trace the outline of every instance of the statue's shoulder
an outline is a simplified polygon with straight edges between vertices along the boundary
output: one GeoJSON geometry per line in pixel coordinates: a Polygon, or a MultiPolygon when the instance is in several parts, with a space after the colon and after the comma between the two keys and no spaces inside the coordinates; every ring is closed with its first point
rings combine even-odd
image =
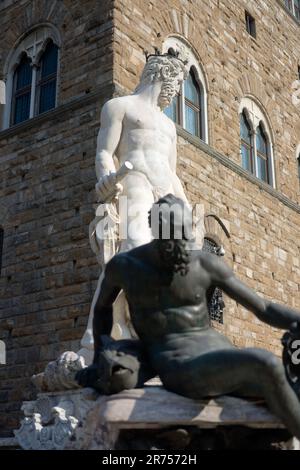
{"type": "Polygon", "coordinates": [[[224,261],[221,257],[216,254],[207,252],[200,250],[199,253],[199,260],[201,264],[202,268],[203,268],[210,274],[215,275],[223,278],[231,276],[233,274],[230,268],[224,261]]]}
{"type": "Polygon", "coordinates": [[[135,266],[140,265],[140,263],[145,261],[145,257],[149,243],[132,249],[126,252],[122,252],[117,254],[110,260],[106,266],[106,273],[114,274],[114,272],[119,271],[124,271],[125,269],[126,274],[135,266]]]}
{"type": "Polygon", "coordinates": [[[161,114],[163,119],[168,123],[171,128],[175,130],[176,133],[176,126],[174,121],[165,114],[165,112],[161,112],[163,113],[161,114]]]}
{"type": "Polygon", "coordinates": [[[107,264],[106,270],[110,270],[111,271],[115,269],[118,269],[123,266],[127,265],[128,261],[128,258],[127,253],[120,253],[113,256],[113,257],[107,264]]]}
{"type": "Polygon", "coordinates": [[[164,125],[167,125],[169,130],[172,135],[172,138],[176,140],[174,141],[177,141],[177,131],[176,126],[172,119],[170,119],[163,111],[160,116],[164,123],[164,125]]]}
{"type": "Polygon", "coordinates": [[[134,98],[132,95],[128,95],[130,96],[125,96],[113,98],[108,101],[104,104],[102,109],[106,111],[112,111],[110,112],[121,110],[121,111],[125,111],[128,107],[128,106],[132,105],[134,98]]]}
{"type": "Polygon", "coordinates": [[[129,266],[127,257],[125,253],[121,253],[113,256],[110,260],[106,265],[104,269],[104,278],[106,284],[110,285],[122,286],[128,274],[129,266]]]}
{"type": "Polygon", "coordinates": [[[204,268],[209,269],[213,267],[217,264],[219,263],[219,259],[217,255],[213,253],[208,252],[201,249],[199,250],[198,250],[196,255],[204,268]]]}

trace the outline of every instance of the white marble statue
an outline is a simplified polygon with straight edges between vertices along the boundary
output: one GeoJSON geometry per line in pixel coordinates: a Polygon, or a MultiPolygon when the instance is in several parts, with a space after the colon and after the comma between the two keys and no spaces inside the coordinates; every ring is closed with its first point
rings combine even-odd
{"type": "MultiPolygon", "coordinates": [[[[96,166],[97,181],[96,188],[100,203],[105,204],[106,213],[115,221],[120,223],[115,203],[120,195],[127,198],[127,237],[119,242],[116,238],[102,243],[97,237],[97,223],[101,218],[96,218],[90,229],[91,244],[103,268],[105,264],[116,251],[125,251],[150,241],[151,235],[148,223],[148,212],[154,201],[170,192],[187,201],[182,185],[176,173],[176,146],[177,138],[175,125],[162,111],[168,106],[176,95],[187,73],[185,62],[171,52],[171,54],[149,56],[145,66],[138,86],[132,95],[112,99],[103,106],[101,114],[101,124],[97,141],[96,166]]],[[[114,306],[114,322],[113,337],[118,338],[131,337],[125,313],[126,303],[121,293],[114,306]]],[[[85,357],[87,364],[91,361],[93,349],[92,322],[94,306],[101,286],[103,271],[102,270],[92,304],[87,329],[81,342],[82,349],[78,352],[85,357]]]]}

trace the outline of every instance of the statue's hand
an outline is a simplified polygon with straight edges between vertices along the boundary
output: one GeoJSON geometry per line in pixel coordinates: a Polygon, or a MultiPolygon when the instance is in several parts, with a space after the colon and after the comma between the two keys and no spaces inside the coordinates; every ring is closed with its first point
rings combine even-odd
{"type": "Polygon", "coordinates": [[[116,173],[111,173],[102,177],[97,183],[95,187],[97,193],[99,197],[100,202],[105,203],[109,203],[118,198],[119,194],[123,191],[123,186],[118,181],[116,173]]]}

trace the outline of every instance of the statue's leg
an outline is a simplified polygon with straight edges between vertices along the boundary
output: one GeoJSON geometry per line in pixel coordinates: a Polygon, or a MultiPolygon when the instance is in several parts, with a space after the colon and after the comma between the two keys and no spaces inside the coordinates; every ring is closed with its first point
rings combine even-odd
{"type": "MultiPolygon", "coordinates": [[[[148,222],[148,212],[153,205],[154,199],[151,187],[145,176],[135,172],[126,177],[124,184],[124,191],[121,197],[126,197],[127,213],[126,227],[120,227],[120,233],[123,238],[121,242],[120,252],[124,252],[147,243],[151,240],[151,231],[148,222]]],[[[123,330],[129,331],[129,334],[125,335],[113,336],[117,339],[135,337],[137,336],[130,320],[129,310],[124,292],[121,292],[114,304],[114,321],[116,320],[123,330]]]]}
{"type": "Polygon", "coordinates": [[[124,184],[124,190],[122,196],[127,198],[127,223],[126,230],[123,232],[121,227],[120,233],[123,238],[120,251],[126,251],[144,244],[150,242],[152,237],[148,221],[148,212],[151,208],[154,202],[154,198],[152,188],[146,177],[142,174],[137,172],[131,172],[126,178],[124,184]]]}
{"type": "Polygon", "coordinates": [[[296,394],[288,383],[282,363],[276,356],[265,350],[253,348],[240,349],[227,349],[202,354],[196,358],[182,361],[170,361],[169,366],[164,368],[160,376],[165,386],[170,390],[195,399],[232,393],[244,396],[253,396],[254,391],[258,392],[266,401],[271,411],[279,417],[293,435],[300,439],[300,404],[296,394]]]}

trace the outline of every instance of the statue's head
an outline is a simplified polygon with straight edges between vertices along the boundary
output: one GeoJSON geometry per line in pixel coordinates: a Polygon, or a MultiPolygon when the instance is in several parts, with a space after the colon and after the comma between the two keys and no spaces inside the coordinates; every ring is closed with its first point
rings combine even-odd
{"type": "Polygon", "coordinates": [[[185,204],[183,200],[171,194],[167,194],[166,196],[162,197],[156,202],[153,205],[149,213],[149,224],[154,238],[157,239],[185,240],[186,241],[192,239],[192,213],[189,207],[185,204]]]}
{"type": "Polygon", "coordinates": [[[176,56],[174,52],[162,55],[156,54],[148,56],[147,61],[142,73],[139,85],[136,90],[137,92],[141,87],[159,82],[161,82],[161,91],[158,100],[158,104],[162,109],[168,106],[179,91],[182,83],[187,75],[187,71],[186,64],[176,56]]]}
{"type": "Polygon", "coordinates": [[[192,212],[188,206],[181,199],[169,194],[159,199],[154,205],[149,212],[149,223],[154,238],[160,253],[160,257],[162,261],[169,270],[173,272],[179,272],[183,275],[188,272],[189,254],[186,248],[187,240],[193,240],[192,225],[192,212]]]}

